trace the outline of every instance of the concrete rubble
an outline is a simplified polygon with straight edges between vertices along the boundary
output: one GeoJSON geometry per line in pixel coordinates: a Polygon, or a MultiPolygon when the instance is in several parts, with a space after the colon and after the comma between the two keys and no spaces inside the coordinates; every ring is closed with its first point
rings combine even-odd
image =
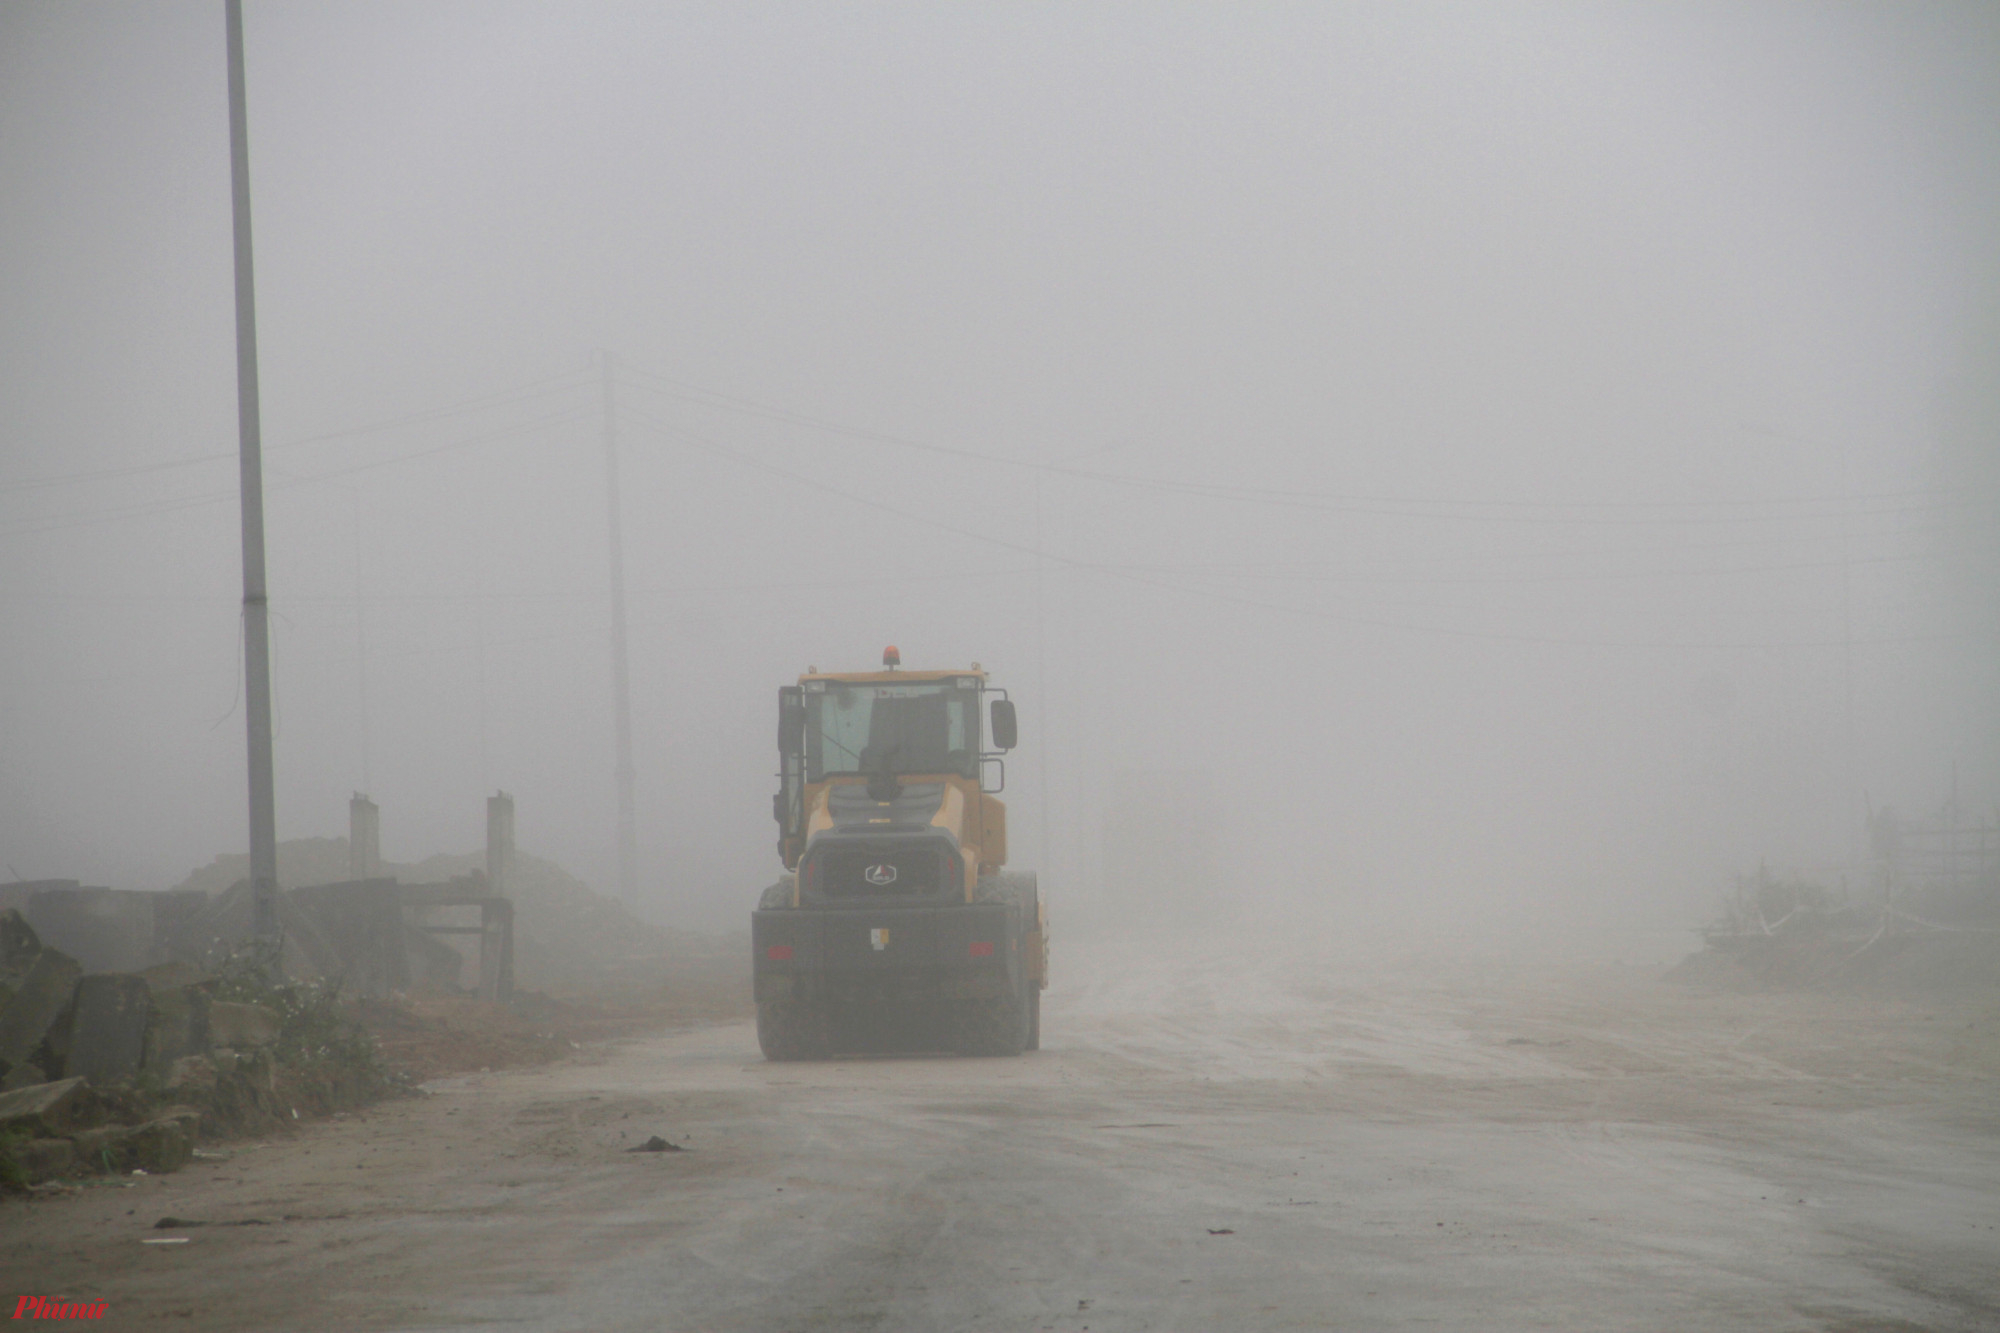
{"type": "MultiPolygon", "coordinates": [[[[517,919],[534,946],[522,961],[531,984],[554,991],[671,1001],[677,985],[722,1009],[736,1003],[738,954],[691,946],[681,934],[647,924],[551,864],[514,850],[511,797],[489,800],[486,852],[398,865],[381,860],[372,803],[355,798],[350,839],[303,839],[280,846],[280,890],[277,939],[256,941],[245,857],[225,855],[166,892],[130,892],[60,880],[0,883],[0,1097],[48,1097],[48,1089],[84,1090],[77,1116],[0,1126],[0,1186],[17,1186],[77,1172],[175,1168],[201,1133],[255,1132],[290,1125],[302,1107],[320,1112],[361,1104],[396,1084],[382,1046],[355,1027],[358,1016],[376,1028],[412,1003],[505,1002],[516,1019],[550,998],[515,993],[517,919]]],[[[423,1020],[459,1043],[474,1040],[447,1021],[423,1020]]]]}
{"type": "MultiPolygon", "coordinates": [[[[275,970],[291,981],[337,981],[348,994],[380,996],[413,988],[459,989],[463,960],[427,919],[435,902],[483,904],[504,942],[495,945],[511,954],[511,905],[493,895],[483,875],[473,871],[436,884],[402,884],[392,878],[314,884],[280,892],[277,905],[281,939],[275,970]]],[[[14,909],[24,929],[74,963],[82,974],[139,974],[174,962],[205,969],[219,954],[253,935],[251,895],[246,881],[215,888],[185,887],[158,893],[89,887],[70,880],[0,884],[0,910],[14,909]]],[[[8,985],[12,942],[0,937],[0,988],[8,985]]],[[[499,980],[485,977],[489,990],[499,980]]]]}
{"type": "MultiPolygon", "coordinates": [[[[66,1010],[83,971],[77,961],[52,949],[42,951],[0,1009],[0,1065],[5,1065],[2,1075],[25,1063],[44,1042],[66,1010]]],[[[0,920],[9,920],[21,929],[26,929],[17,912],[0,913],[0,920]]]]}
{"type": "MultiPolygon", "coordinates": [[[[333,1033],[331,993],[276,986],[254,969],[210,971],[174,962],[139,972],[86,972],[76,959],[44,945],[21,912],[0,908],[0,1186],[18,1187],[80,1174],[173,1171],[188,1162],[202,1133],[280,1127],[297,1115],[280,1068],[306,1070],[333,1033]],[[279,1058],[290,1022],[302,1025],[293,1045],[313,1045],[290,1066],[279,1058]],[[270,1002],[216,996],[269,995],[270,1002]]],[[[315,1071],[317,1101],[341,1100],[341,1089],[325,1090],[328,1079],[381,1079],[377,1069],[315,1071]]]]}
{"type": "Polygon", "coordinates": [[[0,1095],[0,1132],[20,1133],[38,1137],[56,1136],[85,1123],[91,1118],[93,1102],[85,1078],[75,1077],[20,1089],[0,1095]]]}
{"type": "Polygon", "coordinates": [[[208,1009],[210,1041],[216,1046],[248,1049],[273,1045],[278,1039],[281,1028],[281,1018],[276,1012],[264,1006],[251,1003],[212,1001],[208,1009]]]}
{"type": "Polygon", "coordinates": [[[65,1063],[65,1071],[88,1079],[96,1086],[107,1086],[133,1078],[141,1068],[153,1012],[150,990],[141,976],[114,973],[85,976],[76,985],[72,999],[70,1057],[65,1063]]]}

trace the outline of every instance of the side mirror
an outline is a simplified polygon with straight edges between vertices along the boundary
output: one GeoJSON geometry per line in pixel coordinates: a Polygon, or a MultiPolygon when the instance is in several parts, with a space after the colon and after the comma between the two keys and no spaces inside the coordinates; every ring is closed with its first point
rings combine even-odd
{"type": "Polygon", "coordinates": [[[991,736],[994,746],[1001,750],[1011,750],[1018,742],[1017,718],[1014,704],[1011,700],[999,699],[991,703],[991,736]]]}
{"type": "Polygon", "coordinates": [[[807,716],[805,706],[801,703],[787,701],[781,704],[778,734],[778,744],[781,754],[789,755],[801,753],[804,749],[807,716]]]}

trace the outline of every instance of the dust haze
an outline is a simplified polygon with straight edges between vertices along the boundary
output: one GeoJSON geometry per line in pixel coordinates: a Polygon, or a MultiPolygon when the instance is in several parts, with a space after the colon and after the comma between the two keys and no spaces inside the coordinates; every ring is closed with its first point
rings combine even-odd
{"type": "MultiPolygon", "coordinates": [[[[607,891],[616,885],[606,489],[607,422],[621,468],[640,841],[635,913],[675,925],[735,930],[773,873],[774,690],[806,669],[867,670],[891,642],[913,668],[983,664],[1020,705],[1024,736],[1006,771],[1015,864],[1040,869],[1058,920],[1109,932],[1138,916],[1342,938],[1459,939],[1512,948],[1557,934],[1632,957],[1673,957],[1736,875],[1770,865],[1854,866],[1870,808],[1989,810],[2000,795],[2000,263],[2000,23],[1988,6],[727,6],[260,3],[245,17],[275,664],[279,838],[342,835],[352,790],[382,805],[384,855],[403,862],[480,847],[485,795],[515,794],[521,844],[607,891]]],[[[246,842],[227,140],[221,5],[24,3],[0,11],[0,862],[6,876],[162,889],[246,842]]]]}

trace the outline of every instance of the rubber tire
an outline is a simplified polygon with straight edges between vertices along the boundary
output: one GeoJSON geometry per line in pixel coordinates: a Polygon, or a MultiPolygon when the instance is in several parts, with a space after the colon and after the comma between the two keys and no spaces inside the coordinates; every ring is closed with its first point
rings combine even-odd
{"type": "Polygon", "coordinates": [[[823,1016],[795,1005],[775,1002],[762,1002],[757,1005],[757,1032],[760,1049],[767,1061],[778,1062],[824,1059],[829,1053],[829,1037],[823,1016]]]}
{"type": "Polygon", "coordinates": [[[991,1057],[1017,1057],[1025,1050],[1029,1024],[1029,1004],[1025,993],[990,1000],[960,1001],[951,1046],[960,1055],[991,1057]]]}
{"type": "MultiPolygon", "coordinates": [[[[954,1048],[964,1055],[1016,1056],[1026,1050],[1040,1049],[1040,986],[1028,976],[1024,966],[1022,980],[1027,995],[997,1001],[974,1002],[960,1015],[954,1048]]],[[[1022,939],[1036,923],[1039,909],[1038,877],[1032,872],[1000,871],[977,882],[975,901],[1012,903],[1022,912],[1022,939]]]]}
{"type": "MultiPolygon", "coordinates": [[[[1002,881],[1001,891],[1019,905],[1024,915],[1024,935],[1039,925],[1039,893],[1038,876],[1033,872],[1002,872],[996,879],[1002,881]]],[[[1024,967],[1024,982],[1029,989],[1024,1050],[1035,1051],[1040,1049],[1041,1024],[1040,1020],[1041,986],[1026,976],[1024,967]]]]}

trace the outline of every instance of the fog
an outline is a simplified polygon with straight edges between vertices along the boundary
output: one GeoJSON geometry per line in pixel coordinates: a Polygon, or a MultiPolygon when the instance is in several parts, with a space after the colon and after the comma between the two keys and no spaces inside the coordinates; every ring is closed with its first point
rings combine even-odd
{"type": "MultiPolygon", "coordinates": [[[[2000,18],[1990,6],[732,6],[254,3],[245,18],[267,482],[279,838],[343,835],[350,791],[382,804],[384,854],[398,861],[481,846],[485,794],[515,794],[521,844],[611,891],[616,873],[605,462],[607,384],[622,483],[643,916],[734,929],[773,874],[774,691],[806,668],[868,670],[892,642],[912,668],[982,663],[1021,706],[1024,739],[1007,763],[1014,864],[1041,870],[1058,919],[1188,918],[1628,934],[1686,931],[1740,871],[1852,861],[1868,806],[1991,808],[2000,780],[2000,18]]],[[[0,18],[0,873],[151,889],[246,843],[230,216],[221,5],[10,3],[0,18]]]]}

